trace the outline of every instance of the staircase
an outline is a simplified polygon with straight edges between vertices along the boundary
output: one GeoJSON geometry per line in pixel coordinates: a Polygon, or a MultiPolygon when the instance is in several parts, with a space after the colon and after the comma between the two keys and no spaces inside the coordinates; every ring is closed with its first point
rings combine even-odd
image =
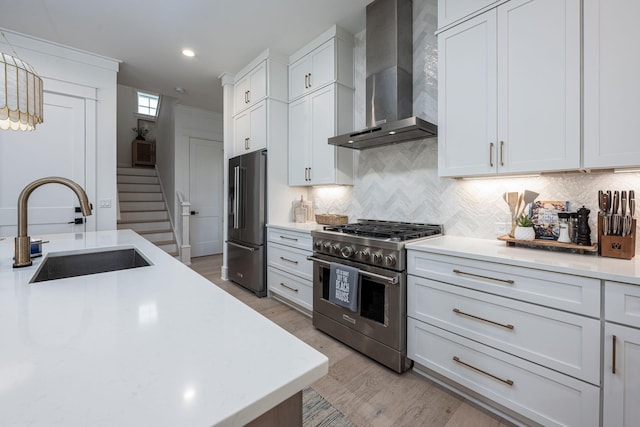
{"type": "Polygon", "coordinates": [[[132,229],[143,237],[173,256],[178,256],[177,245],[155,168],[129,168],[117,167],[117,183],[119,198],[120,218],[117,223],[117,229],[132,229]]]}

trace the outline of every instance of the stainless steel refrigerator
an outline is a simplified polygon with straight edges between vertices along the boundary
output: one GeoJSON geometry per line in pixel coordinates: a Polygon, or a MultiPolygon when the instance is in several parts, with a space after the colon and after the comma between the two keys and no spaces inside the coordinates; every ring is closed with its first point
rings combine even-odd
{"type": "Polygon", "coordinates": [[[266,166],[267,150],[262,150],[234,157],[229,159],[229,185],[227,258],[229,279],[253,292],[258,296],[266,296],[266,290],[266,166]]]}

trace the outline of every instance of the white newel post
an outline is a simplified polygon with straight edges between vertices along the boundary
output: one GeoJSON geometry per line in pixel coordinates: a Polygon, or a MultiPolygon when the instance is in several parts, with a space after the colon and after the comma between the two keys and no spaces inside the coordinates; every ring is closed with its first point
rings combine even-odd
{"type": "Polygon", "coordinates": [[[178,193],[178,198],[180,203],[181,209],[181,229],[182,237],[181,241],[180,250],[180,261],[186,265],[191,265],[191,257],[190,234],[190,207],[191,205],[189,201],[185,201],[183,195],[180,193],[178,193]]]}
{"type": "MultiPolygon", "coordinates": [[[[228,237],[227,222],[227,217],[228,207],[227,203],[228,199],[228,160],[233,154],[233,127],[232,114],[234,105],[234,75],[227,73],[223,73],[220,78],[223,89],[223,110],[224,108],[223,124],[224,158],[225,160],[224,165],[223,190],[224,188],[223,209],[224,214],[223,217],[223,240],[225,243],[228,237]]],[[[221,279],[228,280],[228,253],[226,243],[223,246],[223,264],[221,270],[221,279]]]]}

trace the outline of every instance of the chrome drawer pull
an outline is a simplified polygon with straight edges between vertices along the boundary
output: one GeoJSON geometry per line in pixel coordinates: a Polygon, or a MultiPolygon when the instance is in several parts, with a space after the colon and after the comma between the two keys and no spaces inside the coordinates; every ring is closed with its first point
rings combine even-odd
{"type": "Polygon", "coordinates": [[[298,239],[297,238],[293,238],[285,236],[280,235],[280,238],[283,239],[287,240],[296,241],[297,243],[298,239]]]}
{"type": "Polygon", "coordinates": [[[281,282],[280,285],[285,288],[295,292],[297,292],[295,293],[299,292],[299,290],[295,288],[293,288],[289,286],[288,286],[281,282]]]}
{"type": "Polygon", "coordinates": [[[476,371],[483,374],[495,379],[506,384],[510,386],[513,386],[514,382],[512,380],[506,379],[506,380],[489,373],[462,361],[457,356],[453,356],[453,360],[458,363],[476,371]]]}
{"type": "Polygon", "coordinates": [[[486,322],[496,326],[502,327],[511,330],[515,329],[514,328],[514,326],[510,324],[504,324],[490,320],[477,316],[460,311],[458,308],[454,308],[453,311],[454,313],[472,318],[486,322]]]}
{"type": "Polygon", "coordinates": [[[466,275],[485,279],[497,281],[510,284],[515,284],[514,280],[508,279],[501,279],[488,276],[480,275],[472,273],[462,271],[457,269],[452,269],[453,273],[466,275]]]}
{"type": "Polygon", "coordinates": [[[293,260],[289,259],[286,258],[281,256],[280,259],[287,262],[298,265],[298,261],[293,260]]]}

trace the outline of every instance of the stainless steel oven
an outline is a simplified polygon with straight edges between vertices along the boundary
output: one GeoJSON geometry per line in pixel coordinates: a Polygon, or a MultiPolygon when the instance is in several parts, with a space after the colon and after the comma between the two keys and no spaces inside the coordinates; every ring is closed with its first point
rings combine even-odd
{"type": "Polygon", "coordinates": [[[398,238],[399,224],[405,229],[410,225],[411,233],[404,233],[414,240],[418,238],[415,233],[416,225],[423,228],[421,237],[439,235],[442,230],[439,226],[361,220],[357,225],[355,234],[349,235],[349,230],[355,229],[352,224],[313,232],[314,255],[308,258],[313,261],[313,324],[317,328],[397,372],[401,373],[410,368],[412,363],[406,356],[406,259],[403,239],[398,238]],[[358,268],[358,310],[354,312],[329,301],[330,271],[332,263],[358,268]],[[393,238],[384,237],[381,229],[393,228],[393,238]],[[363,228],[374,229],[375,236],[365,235],[363,228]]]}

